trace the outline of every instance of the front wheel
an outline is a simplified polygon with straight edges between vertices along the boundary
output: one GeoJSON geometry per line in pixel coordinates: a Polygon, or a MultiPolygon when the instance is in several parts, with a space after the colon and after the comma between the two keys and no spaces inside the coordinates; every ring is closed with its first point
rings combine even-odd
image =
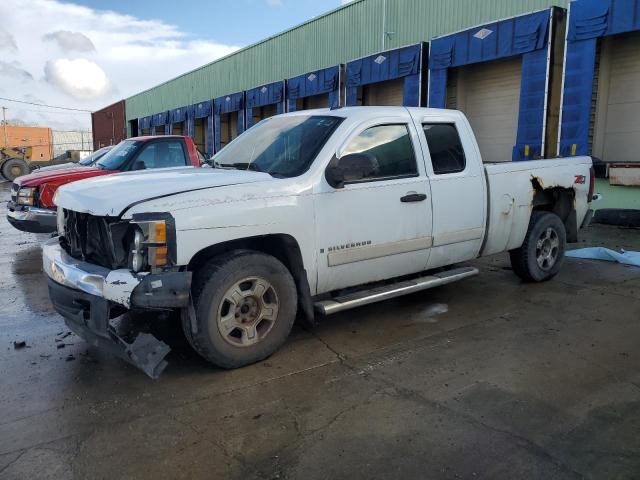
{"type": "Polygon", "coordinates": [[[528,230],[524,242],[520,248],[510,251],[511,264],[515,273],[525,281],[534,282],[542,282],[553,278],[559,271],[563,263],[566,246],[566,229],[561,219],[553,213],[538,211],[534,211],[531,217],[528,230]]]}
{"type": "Polygon", "coordinates": [[[192,290],[196,319],[195,326],[185,319],[183,325],[187,338],[195,350],[208,361],[223,368],[236,368],[263,360],[272,354],[284,343],[290,332],[296,315],[297,295],[294,281],[288,269],[276,258],[259,252],[247,251],[233,251],[210,260],[202,269],[195,274],[192,290]]]}

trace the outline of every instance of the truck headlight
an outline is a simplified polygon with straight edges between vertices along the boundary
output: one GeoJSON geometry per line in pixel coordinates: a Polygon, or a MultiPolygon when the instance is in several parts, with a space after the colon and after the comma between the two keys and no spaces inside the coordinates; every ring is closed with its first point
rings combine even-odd
{"type": "Polygon", "coordinates": [[[38,190],[34,187],[21,187],[18,191],[17,195],[16,202],[19,205],[33,206],[34,205],[36,190],[38,190]]]}
{"type": "Polygon", "coordinates": [[[166,219],[155,219],[151,220],[135,219],[131,222],[135,227],[130,258],[130,263],[131,269],[135,272],[139,272],[149,268],[154,271],[170,266],[169,249],[169,243],[168,241],[170,232],[175,240],[175,233],[173,229],[173,219],[169,215],[170,221],[168,226],[166,219]]]}

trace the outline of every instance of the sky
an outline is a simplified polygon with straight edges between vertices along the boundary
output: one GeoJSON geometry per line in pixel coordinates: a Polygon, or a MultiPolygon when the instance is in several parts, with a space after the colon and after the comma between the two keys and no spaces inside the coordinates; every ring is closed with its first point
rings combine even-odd
{"type": "MultiPolygon", "coordinates": [[[[153,0],[80,0],[73,2],[53,0],[0,0],[0,97],[17,100],[93,111],[229,54],[239,49],[333,9],[349,0],[153,0]]],[[[90,114],[67,110],[57,110],[7,101],[0,98],[0,107],[6,107],[7,120],[32,125],[48,126],[57,130],[90,129],[90,114]]]]}

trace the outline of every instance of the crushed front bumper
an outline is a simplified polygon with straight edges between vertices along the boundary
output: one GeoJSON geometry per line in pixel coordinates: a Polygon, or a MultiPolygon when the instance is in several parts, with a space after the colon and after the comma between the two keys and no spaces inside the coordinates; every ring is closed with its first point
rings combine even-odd
{"type": "Polygon", "coordinates": [[[17,229],[22,231],[34,233],[50,233],[55,232],[57,228],[56,223],[56,210],[29,206],[19,205],[12,201],[7,204],[7,219],[12,226],[17,229]]]}
{"type": "Polygon", "coordinates": [[[117,332],[111,321],[128,309],[164,309],[183,308],[188,306],[191,281],[191,272],[170,272],[158,274],[135,275],[127,270],[111,270],[72,258],[60,247],[58,238],[53,238],[43,245],[43,268],[48,277],[49,295],[56,310],[63,316],[68,327],[90,344],[107,350],[141,369],[152,378],[157,378],[167,365],[164,358],[171,350],[166,344],[147,333],[139,333],[131,343],[124,340],[117,332]]]}

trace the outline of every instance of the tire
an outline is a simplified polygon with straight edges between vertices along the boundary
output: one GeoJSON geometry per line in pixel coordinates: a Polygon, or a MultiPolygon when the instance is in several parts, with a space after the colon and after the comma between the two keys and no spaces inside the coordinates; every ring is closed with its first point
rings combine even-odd
{"type": "Polygon", "coordinates": [[[566,245],[566,229],[561,219],[553,213],[538,211],[533,211],[527,232],[521,248],[510,251],[511,263],[514,273],[526,282],[542,282],[550,279],[557,275],[564,261],[566,245]]]}
{"type": "Polygon", "coordinates": [[[6,180],[12,181],[21,176],[28,174],[30,171],[28,164],[23,160],[19,158],[11,158],[2,163],[2,175],[6,180]]]}
{"type": "Polygon", "coordinates": [[[194,274],[192,289],[197,331],[193,331],[188,315],[183,315],[182,324],[187,340],[202,357],[217,366],[228,369],[237,368],[260,361],[270,356],[286,341],[295,320],[297,308],[297,292],[293,278],[287,268],[274,257],[254,251],[237,250],[213,258],[194,274]]]}

